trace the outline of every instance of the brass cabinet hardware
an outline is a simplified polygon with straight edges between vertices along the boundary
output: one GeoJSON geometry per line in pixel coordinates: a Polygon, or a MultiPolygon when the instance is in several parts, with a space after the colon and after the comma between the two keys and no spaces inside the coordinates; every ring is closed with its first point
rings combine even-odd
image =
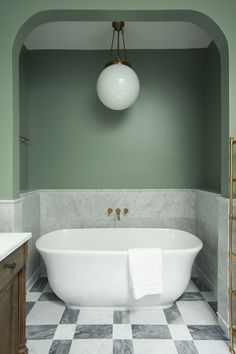
{"type": "Polygon", "coordinates": [[[11,263],[6,266],[12,270],[14,270],[16,267],[16,263],[14,262],[11,263]]]}

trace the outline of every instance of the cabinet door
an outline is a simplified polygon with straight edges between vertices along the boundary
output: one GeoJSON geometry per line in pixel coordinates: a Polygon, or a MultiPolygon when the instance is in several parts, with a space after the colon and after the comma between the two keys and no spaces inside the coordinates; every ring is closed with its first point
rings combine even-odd
{"type": "Polygon", "coordinates": [[[13,354],[17,353],[18,348],[18,274],[12,279],[10,283],[1,290],[0,295],[0,354],[13,354]]]}

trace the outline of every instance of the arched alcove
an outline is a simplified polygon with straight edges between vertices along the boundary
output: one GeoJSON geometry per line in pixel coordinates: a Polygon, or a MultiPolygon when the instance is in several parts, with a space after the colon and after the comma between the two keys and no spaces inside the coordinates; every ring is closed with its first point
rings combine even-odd
{"type": "MultiPolygon", "coordinates": [[[[32,29],[41,24],[54,21],[94,21],[111,21],[115,18],[121,18],[127,21],[186,21],[195,23],[206,31],[212,38],[217,46],[220,54],[221,66],[221,194],[227,195],[228,173],[228,138],[229,124],[228,91],[228,49],[227,42],[220,28],[208,17],[201,13],[194,11],[139,11],[119,11],[115,12],[107,11],[54,11],[41,12],[31,18],[22,26],[17,35],[13,49],[13,79],[14,100],[13,104],[14,122],[13,126],[14,138],[14,165],[15,169],[14,173],[15,189],[19,192],[19,149],[18,145],[19,127],[19,73],[18,69],[19,65],[19,55],[21,47],[25,39],[32,29]]],[[[214,144],[213,140],[210,144],[214,144]]]]}

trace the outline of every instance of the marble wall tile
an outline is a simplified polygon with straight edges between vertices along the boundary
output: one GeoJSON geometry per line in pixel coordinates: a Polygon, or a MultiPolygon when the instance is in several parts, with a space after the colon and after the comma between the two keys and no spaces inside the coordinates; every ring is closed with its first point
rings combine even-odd
{"type": "MultiPolygon", "coordinates": [[[[218,312],[222,320],[228,325],[229,321],[228,314],[228,237],[229,223],[228,219],[229,211],[229,199],[221,197],[219,199],[219,216],[218,229],[219,233],[218,244],[218,312]]],[[[234,222],[233,233],[233,247],[234,253],[236,250],[236,226],[234,222]]],[[[233,274],[236,275],[236,265],[233,261],[233,274]]],[[[233,288],[236,289],[236,280],[234,275],[233,280],[233,288]]],[[[233,307],[233,313],[236,314],[236,304],[234,300],[233,307]]],[[[234,201],[234,210],[236,210],[236,201],[234,201]]],[[[236,326],[236,319],[235,324],[236,326]]]]}
{"type": "Polygon", "coordinates": [[[14,227],[13,219],[14,217],[14,203],[10,202],[1,202],[0,205],[0,232],[12,232],[14,227]]]}
{"type": "Polygon", "coordinates": [[[69,217],[73,216],[78,217],[94,217],[94,210],[95,206],[94,204],[96,191],[82,190],[77,190],[73,191],[69,190],[68,191],[62,190],[63,191],[57,190],[59,191],[41,191],[40,195],[41,213],[42,217],[69,217]]]}
{"type": "Polygon", "coordinates": [[[217,280],[218,258],[218,202],[219,194],[214,193],[200,190],[195,190],[195,231],[197,236],[202,240],[203,244],[203,248],[199,254],[196,260],[196,264],[200,271],[204,274],[207,279],[209,284],[211,284],[211,290],[217,293],[217,280]]]}
{"type": "Polygon", "coordinates": [[[92,190],[54,191],[40,191],[41,218],[41,232],[43,233],[63,228],[88,227],[176,227],[191,232],[195,232],[194,210],[195,205],[194,196],[194,191],[190,190],[92,190]],[[126,207],[129,209],[129,213],[125,217],[122,213],[120,222],[116,220],[115,209],[118,207],[122,209],[126,207]],[[114,212],[108,217],[107,210],[110,206],[114,212]]]}
{"type": "Polygon", "coordinates": [[[160,216],[177,217],[194,217],[194,192],[191,190],[117,190],[112,190],[108,191],[97,191],[95,195],[96,200],[95,203],[95,215],[101,217],[109,206],[114,209],[118,207],[121,208],[129,207],[129,214],[133,217],[156,217],[160,216]]]}
{"type": "Polygon", "coordinates": [[[16,232],[22,232],[23,230],[23,203],[21,199],[19,199],[15,201],[14,206],[14,210],[13,227],[13,231],[16,232]]]}
{"type": "Polygon", "coordinates": [[[29,249],[27,266],[26,271],[26,276],[28,280],[38,268],[40,265],[40,256],[35,246],[35,243],[40,236],[40,200],[39,193],[30,193],[25,195],[21,198],[22,200],[22,231],[27,232],[31,232],[32,236],[28,244],[28,249],[29,249]]]}

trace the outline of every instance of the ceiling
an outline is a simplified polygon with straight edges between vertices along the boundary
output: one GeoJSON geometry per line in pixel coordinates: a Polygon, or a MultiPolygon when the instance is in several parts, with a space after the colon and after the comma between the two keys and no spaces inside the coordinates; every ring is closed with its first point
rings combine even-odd
{"type": "MultiPolygon", "coordinates": [[[[28,50],[60,49],[75,50],[98,50],[109,49],[111,44],[112,30],[111,22],[78,22],[53,22],[44,24],[37,27],[32,31],[26,39],[24,44],[28,50]]],[[[211,39],[202,29],[193,23],[185,22],[125,22],[125,40],[127,49],[178,49],[201,48],[205,48],[209,46],[211,39]]]]}

